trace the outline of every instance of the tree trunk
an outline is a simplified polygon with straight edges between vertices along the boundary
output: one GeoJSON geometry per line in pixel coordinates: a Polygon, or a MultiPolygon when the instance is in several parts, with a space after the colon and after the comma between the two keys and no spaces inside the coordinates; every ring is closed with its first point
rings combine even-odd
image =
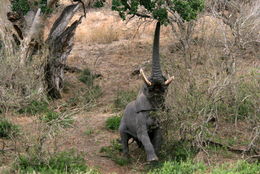
{"type": "Polygon", "coordinates": [[[45,77],[47,84],[48,93],[51,97],[56,99],[61,98],[61,91],[63,87],[64,79],[64,70],[66,63],[67,58],[71,51],[73,46],[73,40],[77,26],[81,23],[82,16],[71,25],[72,26],[67,27],[67,25],[71,19],[74,15],[80,4],[75,5],[71,5],[65,8],[59,18],[55,22],[52,28],[48,38],[46,42],[49,50],[49,54],[47,60],[47,64],[45,68],[45,77]]]}

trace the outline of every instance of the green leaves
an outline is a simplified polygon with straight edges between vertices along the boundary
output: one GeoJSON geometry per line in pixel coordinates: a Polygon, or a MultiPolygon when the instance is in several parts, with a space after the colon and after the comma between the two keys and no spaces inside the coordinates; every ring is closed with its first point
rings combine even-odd
{"type": "Polygon", "coordinates": [[[143,14],[150,16],[150,17],[159,21],[163,24],[167,24],[169,22],[168,15],[169,11],[174,13],[175,12],[179,13],[179,14],[185,22],[186,21],[194,20],[197,16],[199,12],[201,12],[204,8],[204,0],[171,0],[167,1],[163,0],[113,0],[112,3],[112,10],[117,11],[122,19],[124,20],[125,19],[127,15],[136,15],[141,16],[140,13],[143,14]]]}
{"type": "Polygon", "coordinates": [[[26,13],[30,11],[30,6],[28,0],[15,0],[13,1],[12,2],[12,7],[11,5],[12,11],[14,11],[20,13],[24,15],[28,14],[26,13]]]}
{"type": "Polygon", "coordinates": [[[177,12],[181,16],[183,20],[188,21],[196,19],[197,16],[199,12],[201,12],[204,8],[204,0],[173,0],[174,5],[175,6],[171,7],[172,10],[177,12]]]}
{"type": "Polygon", "coordinates": [[[153,10],[153,18],[158,20],[159,21],[164,24],[167,24],[168,22],[168,17],[167,10],[164,8],[161,8],[153,10]]]}
{"type": "Polygon", "coordinates": [[[33,3],[29,3],[29,1],[27,0],[15,0],[11,1],[12,5],[11,4],[12,11],[14,11],[23,14],[21,15],[25,15],[33,8],[37,8],[37,7],[41,8],[42,13],[45,14],[50,14],[52,11],[52,9],[47,7],[47,0],[40,0],[36,1],[33,3]]]}

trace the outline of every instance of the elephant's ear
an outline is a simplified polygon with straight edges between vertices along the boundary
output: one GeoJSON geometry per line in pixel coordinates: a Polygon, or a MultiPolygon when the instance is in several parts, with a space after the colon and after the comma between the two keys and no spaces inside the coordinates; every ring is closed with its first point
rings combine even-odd
{"type": "Polygon", "coordinates": [[[154,109],[153,108],[146,96],[141,92],[138,96],[135,103],[136,107],[136,112],[146,111],[150,111],[154,109]]]}

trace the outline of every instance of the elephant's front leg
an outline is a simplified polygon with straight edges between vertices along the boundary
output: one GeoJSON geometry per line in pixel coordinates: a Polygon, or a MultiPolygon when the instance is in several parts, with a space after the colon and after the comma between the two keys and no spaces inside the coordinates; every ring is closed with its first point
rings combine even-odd
{"type": "Polygon", "coordinates": [[[124,155],[128,157],[129,155],[129,150],[128,145],[129,135],[125,132],[123,131],[126,129],[125,126],[120,126],[119,130],[120,132],[121,141],[123,152],[124,155]]]}
{"type": "Polygon", "coordinates": [[[144,147],[145,151],[147,155],[147,161],[157,161],[158,159],[158,158],[155,153],[155,151],[150,139],[147,131],[147,127],[143,125],[143,126],[138,128],[137,134],[138,138],[142,143],[144,147]]]}
{"type": "Polygon", "coordinates": [[[162,144],[162,140],[163,141],[161,129],[159,127],[157,128],[152,131],[151,138],[151,140],[155,150],[156,154],[158,155],[162,144]]]}
{"type": "Polygon", "coordinates": [[[129,156],[129,149],[128,145],[129,135],[127,133],[121,132],[120,133],[122,146],[123,150],[123,154],[127,157],[129,156]]]}

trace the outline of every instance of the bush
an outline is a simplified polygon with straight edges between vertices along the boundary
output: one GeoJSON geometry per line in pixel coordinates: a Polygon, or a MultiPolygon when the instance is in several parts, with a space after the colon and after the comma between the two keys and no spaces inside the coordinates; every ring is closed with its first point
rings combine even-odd
{"type": "Polygon", "coordinates": [[[94,101],[99,97],[102,95],[102,90],[99,85],[94,85],[94,79],[98,77],[98,75],[94,74],[88,69],[84,69],[79,78],[79,80],[83,83],[87,85],[87,89],[85,90],[84,88],[84,94],[82,94],[83,98],[83,101],[81,101],[85,104],[88,104],[94,101]]]}
{"type": "Polygon", "coordinates": [[[120,122],[122,117],[120,116],[114,115],[116,116],[109,117],[106,121],[106,128],[112,130],[118,130],[119,126],[120,126],[120,122]]]}
{"type": "Polygon", "coordinates": [[[87,172],[93,174],[99,172],[89,169],[86,165],[86,163],[83,157],[74,151],[64,151],[52,155],[44,160],[43,156],[38,155],[23,156],[25,155],[19,156],[19,157],[15,164],[15,168],[21,173],[36,173],[47,174],[51,173],[56,174],[65,174],[81,172],[87,172]]]}
{"type": "Polygon", "coordinates": [[[152,170],[153,171],[148,172],[148,174],[186,174],[204,173],[206,168],[204,164],[200,163],[193,163],[193,162],[189,160],[185,162],[182,161],[182,162],[171,161],[173,162],[165,162],[161,168],[152,170]]]}
{"type": "Polygon", "coordinates": [[[34,100],[29,103],[29,104],[18,110],[18,113],[22,114],[26,113],[27,114],[35,115],[39,113],[43,113],[48,111],[49,110],[48,107],[48,103],[44,101],[38,101],[34,100]]]}
{"type": "Polygon", "coordinates": [[[12,10],[16,12],[21,13],[24,15],[28,13],[27,12],[31,11],[30,10],[30,6],[28,0],[16,0],[12,1],[12,10]]]}
{"type": "Polygon", "coordinates": [[[72,116],[67,115],[64,113],[60,114],[56,112],[52,111],[50,111],[46,112],[42,117],[39,118],[43,121],[49,125],[54,125],[54,124],[58,125],[62,127],[68,127],[72,125],[74,121],[72,120],[74,119],[70,117],[72,116]]]}
{"type": "Polygon", "coordinates": [[[198,174],[196,173],[205,174],[207,173],[212,174],[257,174],[260,170],[260,165],[256,163],[251,164],[245,161],[238,161],[237,163],[233,164],[222,164],[221,166],[213,168],[214,169],[206,168],[205,164],[199,163],[194,163],[193,161],[189,160],[185,162],[181,161],[182,162],[171,161],[165,162],[161,168],[158,168],[150,171],[148,174],[198,174]]]}
{"type": "Polygon", "coordinates": [[[179,140],[181,141],[172,142],[169,144],[165,145],[161,152],[162,158],[168,160],[173,160],[178,162],[183,161],[187,161],[185,160],[191,159],[196,155],[197,149],[194,147],[193,147],[191,142],[183,140],[179,140]]]}
{"type": "Polygon", "coordinates": [[[135,99],[137,95],[135,91],[120,91],[117,93],[116,100],[114,102],[114,110],[116,111],[120,111],[124,109],[125,109],[126,105],[132,101],[135,100],[135,99]]]}
{"type": "Polygon", "coordinates": [[[0,119],[0,138],[10,138],[15,136],[18,135],[19,131],[20,131],[18,126],[13,124],[7,120],[5,119],[0,119]]]}
{"type": "Polygon", "coordinates": [[[93,75],[92,72],[88,69],[84,69],[81,74],[79,78],[80,81],[88,86],[93,86],[94,81],[95,77],[94,73],[93,75]]]}
{"type": "Polygon", "coordinates": [[[238,161],[235,165],[231,164],[224,164],[219,167],[213,169],[211,173],[212,174],[258,174],[260,170],[260,165],[256,163],[253,163],[251,164],[246,161],[238,161]]]}
{"type": "Polygon", "coordinates": [[[48,123],[59,118],[59,113],[53,111],[50,111],[46,112],[46,113],[42,118],[41,116],[41,120],[47,123],[48,123]]]}
{"type": "Polygon", "coordinates": [[[95,8],[100,8],[104,7],[104,0],[97,0],[99,1],[95,1],[93,5],[95,8]]]}

